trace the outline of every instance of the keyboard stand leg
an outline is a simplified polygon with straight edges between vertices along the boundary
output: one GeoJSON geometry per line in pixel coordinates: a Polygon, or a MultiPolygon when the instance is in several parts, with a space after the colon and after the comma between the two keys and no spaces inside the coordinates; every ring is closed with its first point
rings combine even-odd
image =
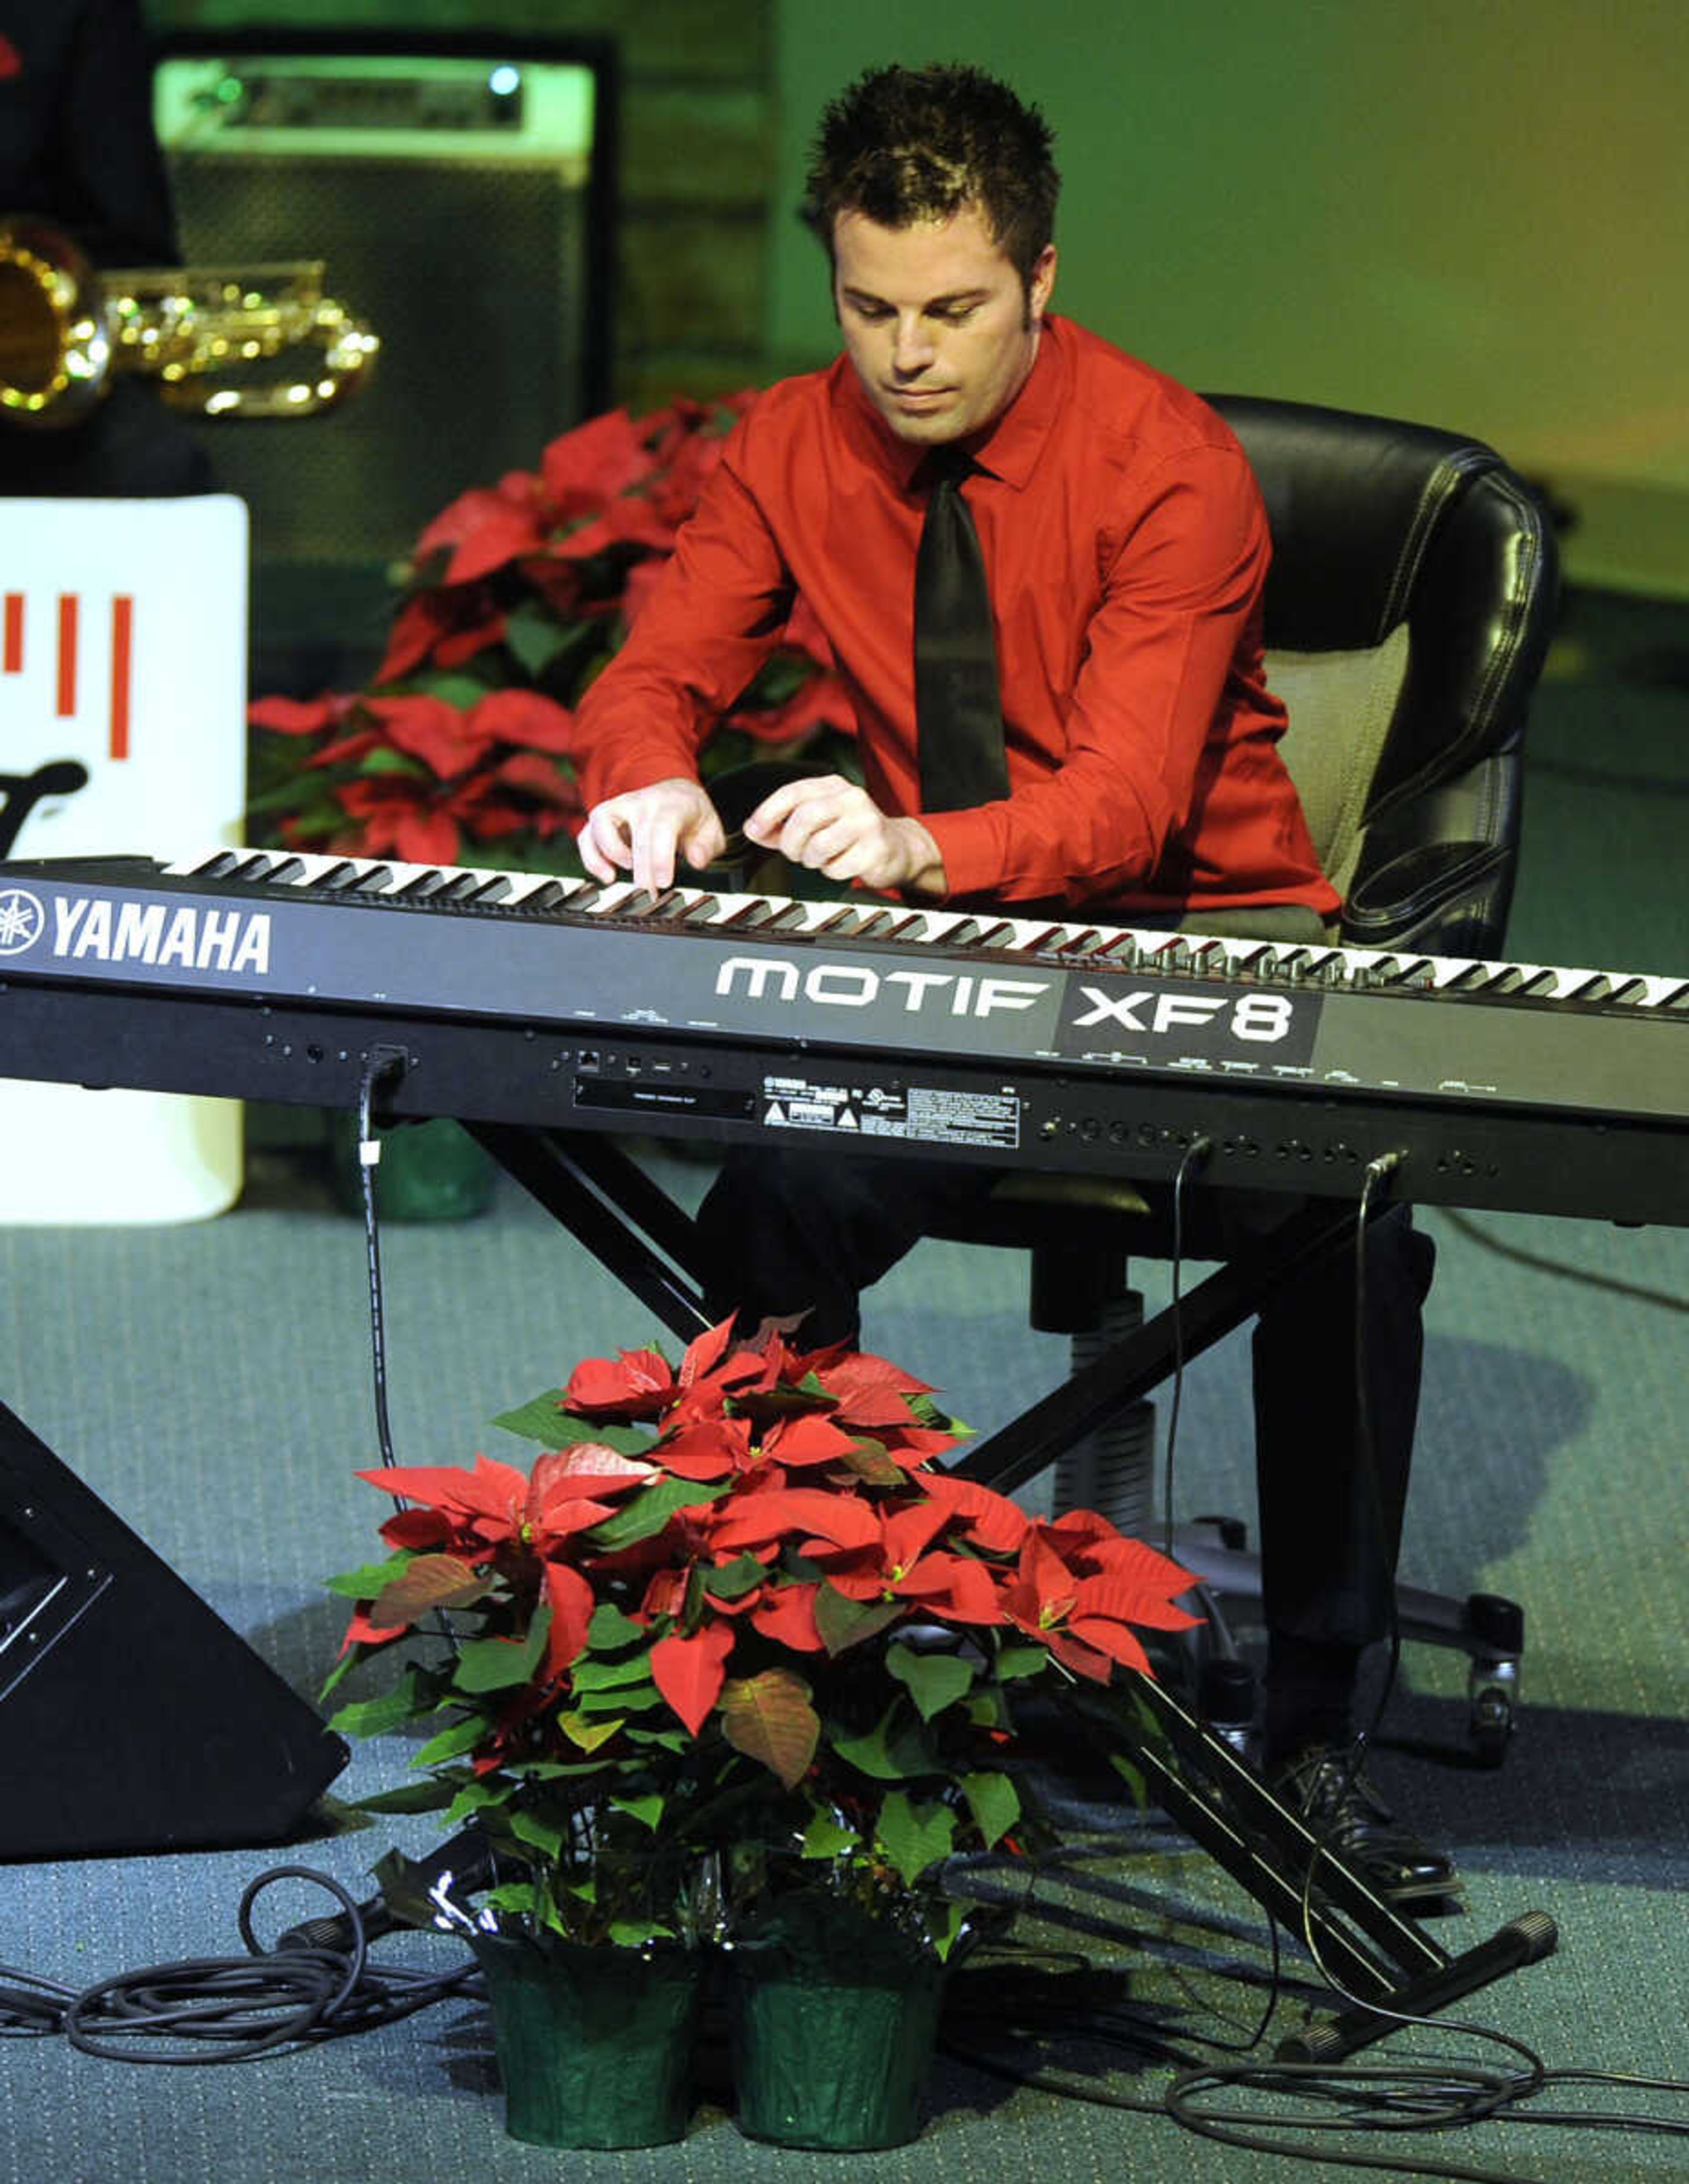
{"type": "MultiPolygon", "coordinates": [[[[1396,2014],[1425,2014],[1552,1950],[1558,1939],[1551,1919],[1529,1912],[1474,1948],[1452,1958],[1313,1836],[1247,1768],[1155,1680],[1129,1675],[1124,1688],[1135,1707],[1102,1694],[1076,1694],[1105,1739],[1123,1746],[1158,1805],[1292,1936],[1312,1936],[1323,1965],[1363,2007],[1292,2036],[1279,2049],[1285,2059],[1330,2061],[1393,2031],[1396,2014]]],[[[1171,1309],[1118,1344],[1089,1368],[984,1441],[956,1469],[1007,1492],[1045,1468],[1073,1440],[1168,1375],[1178,1356],[1196,1356],[1251,1315],[1274,1285],[1352,1242],[1356,1210],[1352,1204],[1317,1203],[1302,1210],[1249,1256],[1226,1264],[1182,1300],[1178,1332],[1171,1309]]],[[[485,1149],[680,1340],[689,1340],[705,1328],[691,1217],[619,1147],[595,1136],[485,1123],[465,1124],[485,1149]]]]}
{"type": "MultiPolygon", "coordinates": [[[[1169,1376],[1181,1357],[1187,1362],[1255,1314],[1263,1300],[1307,1268],[1353,1245],[1357,1208],[1352,1201],[1316,1201],[1302,1208],[1249,1253],[1224,1264],[1173,1306],[1139,1327],[975,1447],[956,1468],[962,1475],[1009,1493],[1041,1473],[1076,1442],[1169,1376]]],[[[1381,1201],[1369,1218],[1385,1210],[1381,1201]]]]}
{"type": "Polygon", "coordinates": [[[1385,1903],[1352,1868],[1319,1844],[1298,1816],[1282,1805],[1224,1743],[1210,1734],[1160,1682],[1128,1672],[1112,1694],[1075,1694],[1075,1703],[1092,1718],[1101,1738],[1122,1745],[1161,1808],[1292,1936],[1312,1941],[1324,1975],[1346,1990],[1354,2004],[1334,2020],[1307,2025],[1279,2043],[1279,2058],[1289,2061],[1332,2063],[1396,2030],[1398,2017],[1425,2015],[1555,1949],[1558,1937],[1552,1919],[1534,1910],[1508,1922],[1486,1941],[1455,1956],[1447,1955],[1412,1917],[1385,1903]]]}
{"type": "Polygon", "coordinates": [[[660,1318],[673,1335],[688,1343],[710,1325],[697,1284],[689,1217],[619,1149],[598,1139],[524,1126],[474,1122],[464,1125],[498,1162],[586,1247],[626,1289],[660,1318]]]}

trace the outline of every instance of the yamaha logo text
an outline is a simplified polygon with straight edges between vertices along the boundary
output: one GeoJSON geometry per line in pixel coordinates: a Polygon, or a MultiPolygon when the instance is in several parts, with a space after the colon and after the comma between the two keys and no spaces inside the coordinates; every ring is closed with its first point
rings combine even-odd
{"type": "Polygon", "coordinates": [[[270,918],[267,913],[85,896],[53,896],[46,903],[27,889],[12,888],[0,894],[0,956],[20,955],[46,939],[54,959],[114,965],[132,964],[259,976],[268,976],[270,965],[270,918]]]}

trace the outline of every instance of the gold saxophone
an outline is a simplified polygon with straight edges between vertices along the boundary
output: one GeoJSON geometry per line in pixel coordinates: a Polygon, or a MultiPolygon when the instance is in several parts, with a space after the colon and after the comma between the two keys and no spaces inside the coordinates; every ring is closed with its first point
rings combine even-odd
{"type": "Polygon", "coordinates": [[[309,415],[334,406],[369,378],[380,347],[378,337],[323,291],[324,265],[316,260],[239,268],[95,269],[61,231],[31,216],[0,217],[0,421],[47,429],[76,422],[89,413],[121,370],[155,376],[167,404],[210,416],[286,417],[309,415]]]}

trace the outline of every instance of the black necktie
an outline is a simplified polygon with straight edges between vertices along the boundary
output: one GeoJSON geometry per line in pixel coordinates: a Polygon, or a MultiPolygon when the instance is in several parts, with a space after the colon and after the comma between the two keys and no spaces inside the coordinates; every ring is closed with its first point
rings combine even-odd
{"type": "Polygon", "coordinates": [[[959,485],[975,466],[959,448],[935,449],[923,467],[932,481],[916,565],[914,627],[915,684],[922,809],[934,811],[968,809],[1007,796],[1008,785],[990,605],[981,549],[972,515],[959,485]]]}

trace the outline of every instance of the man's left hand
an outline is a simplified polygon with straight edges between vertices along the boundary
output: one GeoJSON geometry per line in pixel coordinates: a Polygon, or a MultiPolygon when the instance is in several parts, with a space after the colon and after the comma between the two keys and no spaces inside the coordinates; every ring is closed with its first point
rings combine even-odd
{"type": "Polygon", "coordinates": [[[799,866],[814,870],[835,881],[858,881],[874,889],[908,889],[929,895],[945,893],[945,878],[941,858],[931,835],[917,819],[884,815],[861,788],[836,775],[796,779],[772,793],[745,820],[743,831],[750,839],[799,866]]]}

